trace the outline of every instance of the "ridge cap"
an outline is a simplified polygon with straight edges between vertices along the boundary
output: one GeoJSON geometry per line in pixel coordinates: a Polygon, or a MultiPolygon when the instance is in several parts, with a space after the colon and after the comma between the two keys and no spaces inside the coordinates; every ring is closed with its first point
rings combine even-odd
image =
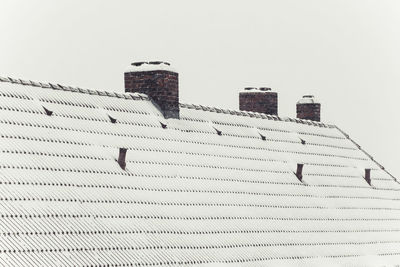
{"type": "Polygon", "coordinates": [[[302,124],[312,125],[317,127],[332,128],[337,127],[333,124],[331,124],[320,122],[314,121],[295,118],[284,116],[284,117],[262,113],[247,111],[243,111],[228,109],[214,107],[194,104],[183,103],[179,103],[180,107],[182,108],[199,110],[217,113],[221,113],[239,116],[252,117],[263,119],[273,120],[278,121],[292,122],[302,124]]]}
{"type": "Polygon", "coordinates": [[[25,80],[8,77],[0,77],[0,82],[17,84],[25,86],[29,86],[47,89],[72,92],[85,94],[112,97],[125,99],[142,100],[151,100],[148,96],[144,94],[138,93],[122,92],[124,93],[113,91],[98,90],[92,89],[86,89],[79,87],[68,86],[56,83],[52,83],[38,82],[30,80],[25,80]]]}

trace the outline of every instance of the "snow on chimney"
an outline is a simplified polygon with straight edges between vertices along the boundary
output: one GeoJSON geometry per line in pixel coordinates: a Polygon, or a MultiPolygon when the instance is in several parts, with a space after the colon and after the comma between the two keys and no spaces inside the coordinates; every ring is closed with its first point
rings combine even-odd
{"type": "Polygon", "coordinates": [[[268,114],[273,115],[278,115],[278,96],[276,92],[271,91],[271,88],[264,87],[256,88],[248,87],[239,93],[239,107],[241,111],[249,111],[268,114]]]}
{"type": "Polygon", "coordinates": [[[316,100],[313,95],[304,95],[303,98],[298,101],[296,105],[297,117],[297,118],[302,119],[316,121],[320,121],[321,104],[317,101],[316,100]]]}
{"type": "Polygon", "coordinates": [[[168,62],[156,61],[152,61],[148,62],[136,62],[132,63],[129,69],[124,73],[125,85],[125,92],[137,92],[147,94],[159,107],[165,118],[175,118],[179,119],[179,96],[178,73],[173,70],[168,62]]]}

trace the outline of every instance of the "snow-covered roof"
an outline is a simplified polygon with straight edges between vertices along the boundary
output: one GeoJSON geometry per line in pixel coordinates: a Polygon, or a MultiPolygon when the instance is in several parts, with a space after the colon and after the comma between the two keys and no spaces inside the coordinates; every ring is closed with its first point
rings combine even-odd
{"type": "Polygon", "coordinates": [[[226,110],[196,105],[181,104],[180,119],[165,119],[146,95],[112,93],[0,77],[0,113],[0,265],[5,266],[192,266],[317,266],[340,265],[359,266],[394,265],[400,263],[400,184],[343,132],[334,125],[249,112],[226,110]],[[125,171],[117,163],[119,147],[127,150],[125,171]],[[371,186],[363,178],[365,168],[371,169],[371,186]],[[302,181],[295,176],[297,164],[303,164],[302,181]]]}

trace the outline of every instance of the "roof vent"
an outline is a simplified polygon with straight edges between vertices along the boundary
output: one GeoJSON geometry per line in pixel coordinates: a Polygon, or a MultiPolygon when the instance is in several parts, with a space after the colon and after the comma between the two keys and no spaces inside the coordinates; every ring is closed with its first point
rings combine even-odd
{"type": "Polygon", "coordinates": [[[370,186],[371,184],[371,169],[367,168],[365,170],[365,174],[364,178],[370,186]]]}
{"type": "Polygon", "coordinates": [[[213,127],[217,134],[220,136],[222,135],[222,131],[214,127],[213,127]]]}
{"type": "Polygon", "coordinates": [[[302,173],[304,164],[297,164],[297,169],[295,174],[297,178],[298,178],[301,182],[303,177],[302,173]]]}
{"type": "Polygon", "coordinates": [[[116,123],[117,121],[117,119],[109,115],[108,114],[109,120],[110,118],[111,123],[116,123]]]}
{"type": "Polygon", "coordinates": [[[160,122],[160,124],[164,130],[165,129],[167,128],[167,124],[166,124],[162,122],[160,122]]]}
{"type": "Polygon", "coordinates": [[[51,116],[52,116],[53,112],[53,111],[50,110],[43,106],[44,111],[45,109],[46,115],[51,116]]]}
{"type": "Polygon", "coordinates": [[[267,138],[266,139],[267,134],[263,131],[256,127],[254,129],[256,135],[260,137],[264,142],[267,138]]]}
{"type": "Polygon", "coordinates": [[[220,136],[222,135],[222,130],[219,129],[219,125],[215,125],[212,121],[209,121],[208,123],[211,128],[220,136]]]}
{"type": "Polygon", "coordinates": [[[126,168],[126,157],[127,149],[125,148],[120,148],[119,151],[118,163],[123,170],[127,169],[126,168]]]}

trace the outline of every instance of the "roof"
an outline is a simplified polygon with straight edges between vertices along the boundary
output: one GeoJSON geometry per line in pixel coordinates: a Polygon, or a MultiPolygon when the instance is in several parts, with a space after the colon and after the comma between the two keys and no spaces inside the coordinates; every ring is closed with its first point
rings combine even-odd
{"type": "Polygon", "coordinates": [[[51,84],[1,78],[0,87],[0,250],[0,266],[157,266],[166,265],[259,266],[272,265],[299,266],[356,265],[360,266],[393,265],[400,263],[400,184],[341,130],[334,125],[248,112],[225,110],[181,103],[180,120],[165,118],[146,95],[104,92],[51,84]],[[128,148],[126,170],[122,170],[117,162],[119,148],[128,148]],[[302,181],[295,176],[297,164],[304,164],[302,181]],[[371,169],[371,186],[363,178],[365,168],[371,169]]]}

